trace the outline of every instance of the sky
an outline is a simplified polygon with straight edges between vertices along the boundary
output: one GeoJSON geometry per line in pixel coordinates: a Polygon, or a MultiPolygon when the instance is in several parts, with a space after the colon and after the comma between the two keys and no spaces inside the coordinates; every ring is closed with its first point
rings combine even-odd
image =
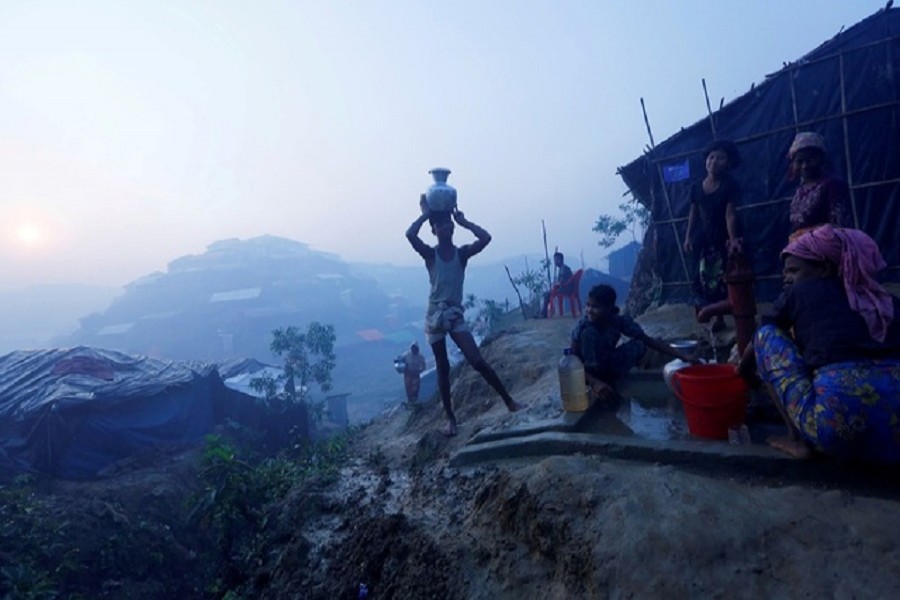
{"type": "MultiPolygon", "coordinates": [[[[0,289],[66,283],[121,286],[165,266],[179,256],[202,253],[213,241],[271,234],[296,240],[349,261],[411,265],[419,262],[403,234],[418,213],[418,197],[431,183],[430,168],[449,167],[460,210],[494,236],[480,260],[500,261],[520,254],[543,254],[541,222],[546,224],[548,244],[567,253],[569,265],[603,267],[608,250],[599,247],[592,226],[600,214],[615,214],[626,190],[615,169],[638,157],[649,142],[639,100],[643,97],[656,143],[707,115],[701,80],[705,78],[712,106],[734,99],[776,70],[883,7],[884,0],[752,1],[454,0],[282,0],[108,0],[3,0],[0,13],[0,289]]],[[[468,232],[457,232],[458,243],[470,241],[468,232]]],[[[434,241],[426,225],[422,239],[434,241]]]]}

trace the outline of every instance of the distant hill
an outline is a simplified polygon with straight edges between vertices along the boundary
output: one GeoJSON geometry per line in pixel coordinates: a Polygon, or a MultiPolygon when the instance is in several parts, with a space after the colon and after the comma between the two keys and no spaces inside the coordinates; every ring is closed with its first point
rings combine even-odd
{"type": "MultiPolygon", "coordinates": [[[[113,300],[112,295],[83,309],[80,327],[57,339],[58,346],[83,345],[166,359],[213,361],[247,357],[270,363],[278,362],[269,349],[274,329],[289,326],[306,327],[312,320],[335,326],[337,362],[332,393],[349,393],[348,410],[355,421],[366,419],[404,399],[402,380],[393,370],[392,358],[405,351],[412,340],[425,341],[422,329],[429,284],[424,265],[402,266],[343,262],[337,255],[313,250],[307,244],[281,237],[262,236],[243,240],[230,239],[213,242],[204,253],[174,258],[163,272],[151,273],[130,283],[113,300]]],[[[509,300],[512,308],[519,306],[505,266],[515,278],[527,269],[540,270],[540,257],[518,257],[499,262],[472,261],[467,269],[466,292],[482,300],[509,300]]]]}
{"type": "Polygon", "coordinates": [[[49,348],[59,345],[59,339],[73,333],[79,327],[79,319],[89,313],[105,310],[116,296],[123,293],[122,288],[110,286],[72,285],[40,285],[0,292],[0,353],[4,354],[16,350],[49,348]]]}
{"type": "Polygon", "coordinates": [[[204,253],[179,257],[168,263],[166,271],[149,274],[125,286],[124,292],[106,310],[83,317],[79,329],[61,341],[66,345],[84,345],[167,359],[214,361],[236,358],[252,358],[269,363],[278,362],[269,349],[274,329],[290,326],[306,327],[312,320],[335,326],[337,366],[334,372],[334,393],[349,393],[350,414],[364,419],[403,399],[402,380],[393,370],[392,359],[416,339],[425,339],[415,323],[423,318],[425,296],[402,288],[389,295],[367,269],[353,267],[335,255],[312,250],[307,244],[276,236],[263,236],[244,240],[232,239],[213,242],[204,253]]]}

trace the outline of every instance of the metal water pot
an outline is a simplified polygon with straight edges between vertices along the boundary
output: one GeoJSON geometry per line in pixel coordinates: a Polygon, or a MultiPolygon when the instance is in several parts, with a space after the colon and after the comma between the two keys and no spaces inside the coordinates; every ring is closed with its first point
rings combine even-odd
{"type": "Polygon", "coordinates": [[[444,168],[434,168],[428,172],[433,176],[435,183],[430,186],[425,195],[427,203],[431,211],[440,212],[451,212],[456,208],[457,202],[457,194],[456,189],[446,183],[451,170],[444,168]]]}
{"type": "MultiPolygon", "coordinates": [[[[664,380],[668,388],[674,393],[675,389],[673,385],[673,379],[675,372],[692,364],[684,361],[680,359],[676,359],[664,365],[663,370],[663,374],[664,380]]],[[[673,348],[690,351],[695,351],[698,345],[697,340],[683,340],[670,343],[673,348]]]]}

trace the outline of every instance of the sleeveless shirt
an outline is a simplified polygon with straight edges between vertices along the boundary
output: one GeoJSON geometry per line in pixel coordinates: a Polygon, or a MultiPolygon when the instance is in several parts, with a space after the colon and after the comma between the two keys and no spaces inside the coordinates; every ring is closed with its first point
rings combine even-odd
{"type": "Polygon", "coordinates": [[[435,246],[435,261],[428,270],[431,287],[429,298],[429,305],[436,306],[443,303],[449,306],[462,306],[463,294],[463,286],[465,270],[459,255],[459,249],[454,247],[454,253],[450,260],[444,261],[435,246]]]}

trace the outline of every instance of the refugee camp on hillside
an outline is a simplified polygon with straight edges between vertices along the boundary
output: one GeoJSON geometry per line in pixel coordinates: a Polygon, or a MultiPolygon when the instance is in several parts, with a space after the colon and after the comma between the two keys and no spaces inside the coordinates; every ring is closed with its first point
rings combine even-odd
{"type": "Polygon", "coordinates": [[[719,107],[659,144],[652,141],[652,106],[664,98],[646,98],[650,142],[645,153],[617,170],[636,201],[650,209],[652,221],[645,234],[644,253],[632,283],[629,307],[639,313],[648,305],[653,272],[660,278],[662,302],[686,302],[690,297],[691,265],[682,248],[690,203],[690,185],[703,173],[704,149],[717,138],[734,141],[744,161],[732,174],[744,191],[737,213],[756,283],[757,301],[772,301],[781,286],[781,262],[779,254],[789,236],[788,209],[795,183],[788,180],[787,153],[796,132],[815,131],[826,140],[828,157],[837,173],[849,183],[851,225],[868,233],[877,242],[888,265],[883,275],[887,281],[900,281],[900,237],[896,236],[900,215],[900,45],[900,10],[889,7],[846,29],[759,82],[752,82],[748,92],[730,101],[706,104],[719,107]]]}

